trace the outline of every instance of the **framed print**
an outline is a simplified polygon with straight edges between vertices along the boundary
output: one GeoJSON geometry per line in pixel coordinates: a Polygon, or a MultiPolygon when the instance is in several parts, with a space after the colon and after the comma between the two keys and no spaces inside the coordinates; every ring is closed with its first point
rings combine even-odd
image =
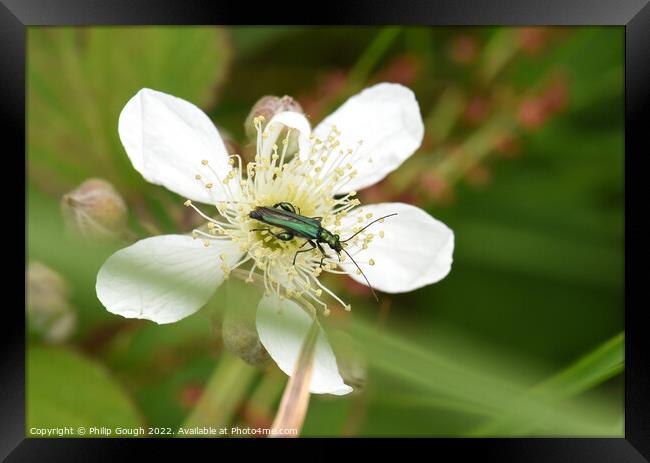
{"type": "Polygon", "coordinates": [[[24,312],[8,304],[3,331],[1,456],[8,461],[110,460],[189,445],[337,445],[343,440],[386,447],[408,442],[483,460],[534,462],[644,462],[650,454],[650,383],[643,289],[642,160],[647,148],[650,10],[645,1],[503,2],[463,1],[447,4],[419,1],[342,4],[315,18],[304,12],[200,2],[52,2],[3,0],[0,9],[3,113],[10,181],[24,168],[24,205],[7,194],[8,217],[25,217],[24,252],[7,253],[7,264],[24,262],[24,312]]]}

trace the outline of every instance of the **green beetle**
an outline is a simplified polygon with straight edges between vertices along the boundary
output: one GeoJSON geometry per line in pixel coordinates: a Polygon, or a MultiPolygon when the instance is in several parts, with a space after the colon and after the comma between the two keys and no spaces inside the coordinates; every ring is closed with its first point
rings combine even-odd
{"type": "Polygon", "coordinates": [[[276,238],[282,241],[291,241],[296,237],[305,238],[305,242],[301,248],[310,243],[311,249],[299,249],[295,254],[293,260],[294,266],[298,253],[308,252],[318,248],[322,255],[320,264],[322,267],[324,259],[328,256],[321,244],[326,244],[340,256],[341,252],[345,253],[360,271],[376,298],[375,292],[365,275],[351,255],[345,250],[343,243],[353,238],[374,223],[398,214],[394,213],[379,218],[371,222],[345,240],[341,240],[338,234],[331,233],[321,225],[322,217],[309,217],[301,215],[294,205],[288,202],[275,203],[272,207],[258,206],[249,213],[249,217],[267,225],[285,230],[277,234],[269,228],[255,228],[250,231],[266,231],[276,238]]]}

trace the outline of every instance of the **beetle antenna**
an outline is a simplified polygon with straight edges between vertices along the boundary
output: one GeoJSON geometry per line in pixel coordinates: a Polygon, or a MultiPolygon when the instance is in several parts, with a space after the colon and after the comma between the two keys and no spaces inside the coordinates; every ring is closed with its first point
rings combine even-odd
{"type": "Polygon", "coordinates": [[[350,254],[343,248],[341,248],[348,256],[352,261],[363,276],[366,282],[368,287],[370,288],[373,295],[376,301],[379,302],[378,298],[374,290],[374,289],[368,280],[365,274],[350,254]]]}
{"type": "Polygon", "coordinates": [[[379,221],[392,216],[398,215],[398,213],[394,213],[387,215],[374,220],[362,228],[351,236],[345,240],[341,241],[342,243],[346,242],[350,240],[363,231],[373,224],[379,221]]]}

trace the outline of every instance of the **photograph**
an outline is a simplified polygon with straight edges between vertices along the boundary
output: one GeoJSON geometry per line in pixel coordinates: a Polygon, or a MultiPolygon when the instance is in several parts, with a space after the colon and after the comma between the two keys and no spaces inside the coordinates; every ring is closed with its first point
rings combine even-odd
{"type": "Polygon", "coordinates": [[[625,438],[625,84],[626,32],[623,26],[276,26],[29,25],[25,33],[26,226],[25,273],[25,438],[291,438],[302,437],[625,438]]]}

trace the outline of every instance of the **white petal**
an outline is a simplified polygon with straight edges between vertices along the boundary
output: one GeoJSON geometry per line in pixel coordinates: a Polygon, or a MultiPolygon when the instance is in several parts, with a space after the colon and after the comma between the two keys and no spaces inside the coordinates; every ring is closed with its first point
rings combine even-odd
{"type": "MultiPolygon", "coordinates": [[[[280,369],[290,376],[292,375],[304,340],[312,323],[312,318],[294,302],[286,299],[281,301],[276,295],[263,297],[258,306],[256,323],[258,334],[263,345],[280,369]]],[[[311,393],[327,393],[337,395],[343,395],[351,392],[352,388],[344,383],[339,373],[335,357],[322,329],[316,343],[314,366],[310,389],[311,393]]]]}
{"type": "Polygon", "coordinates": [[[120,114],[118,129],[122,143],[134,167],[149,182],[160,185],[186,198],[205,203],[227,199],[220,186],[209,191],[194,177],[198,174],[202,175],[206,182],[218,183],[216,177],[200,162],[206,159],[222,180],[229,171],[227,150],[216,128],[208,116],[196,106],[182,99],[157,91],[144,88],[128,101],[120,114]]]}
{"type": "MultiPolygon", "coordinates": [[[[367,187],[381,180],[388,174],[399,167],[403,162],[415,152],[422,142],[424,127],[419,107],[414,94],[410,89],[398,84],[381,83],[366,89],[349,99],[315,128],[314,135],[323,140],[327,137],[333,124],[340,132],[339,140],[341,149],[358,149],[350,160],[357,175],[352,180],[339,186],[334,193],[341,194],[367,187]],[[364,142],[359,146],[359,139],[364,142]]],[[[327,162],[335,162],[337,149],[327,162]]]]}
{"type": "MultiPolygon", "coordinates": [[[[393,213],[399,214],[372,225],[366,232],[374,234],[366,251],[361,248],[362,241],[347,248],[359,265],[374,288],[390,293],[408,292],[438,281],[446,276],[451,268],[454,245],[454,233],[445,224],[435,219],[418,207],[403,203],[383,203],[363,206],[361,213],[352,212],[342,219],[342,228],[349,230],[354,226],[362,226],[380,217],[393,213]],[[374,215],[369,219],[365,216],[369,213],[374,215]],[[362,222],[358,222],[357,217],[363,217],[362,222]],[[384,238],[378,236],[383,230],[384,238]],[[374,265],[368,264],[372,258],[374,265]]],[[[355,281],[366,284],[364,277],[358,274],[355,265],[348,260],[341,265],[355,281]]],[[[348,238],[344,234],[341,239],[348,238]]]]}
{"type": "Polygon", "coordinates": [[[311,128],[309,122],[302,114],[291,111],[284,111],[273,116],[273,117],[265,127],[264,131],[268,134],[266,138],[262,140],[262,146],[259,154],[261,158],[267,157],[272,154],[272,149],[274,144],[278,145],[279,153],[282,149],[282,146],[278,140],[278,138],[284,128],[286,127],[298,132],[299,136],[299,143],[301,147],[306,146],[311,132],[311,128]]]}
{"type": "Polygon", "coordinates": [[[224,264],[233,265],[241,254],[238,248],[229,241],[224,243],[214,241],[206,248],[201,240],[194,240],[191,236],[175,235],[162,235],[141,240],[111,255],[99,270],[97,277],[96,290],[98,298],[110,312],[129,318],[141,318],[151,320],[160,324],[175,322],[192,314],[204,305],[223,280],[220,255],[224,254],[224,264]]]}

